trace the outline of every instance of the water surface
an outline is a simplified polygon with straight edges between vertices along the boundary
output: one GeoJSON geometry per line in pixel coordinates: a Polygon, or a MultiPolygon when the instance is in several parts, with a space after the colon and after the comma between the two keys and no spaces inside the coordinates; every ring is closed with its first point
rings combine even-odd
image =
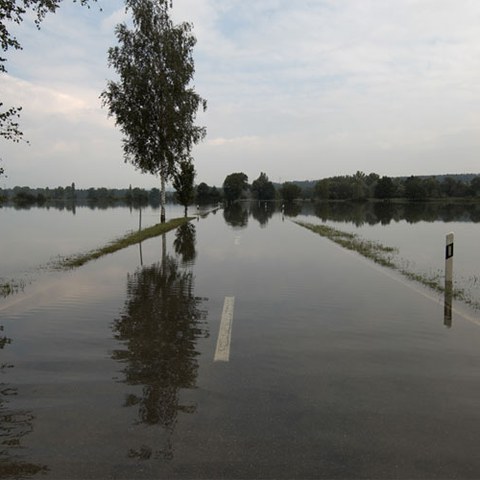
{"type": "MultiPolygon", "coordinates": [[[[40,275],[23,292],[0,300],[2,383],[0,394],[1,476],[14,478],[478,478],[480,467],[477,448],[480,433],[479,388],[480,358],[480,328],[461,315],[454,316],[451,328],[444,327],[444,306],[358,256],[294,224],[289,216],[267,205],[240,205],[202,218],[181,229],[128,248],[72,271],[40,275]],[[213,362],[224,299],[236,297],[229,362],[213,362]]],[[[124,211],[133,230],[136,222],[124,211]]],[[[90,245],[101,241],[90,237],[90,245]]]]}

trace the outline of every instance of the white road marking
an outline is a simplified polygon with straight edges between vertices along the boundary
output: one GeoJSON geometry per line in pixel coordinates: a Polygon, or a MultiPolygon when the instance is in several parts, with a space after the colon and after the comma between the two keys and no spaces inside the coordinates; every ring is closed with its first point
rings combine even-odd
{"type": "Polygon", "coordinates": [[[232,297],[225,297],[219,332],[215,354],[214,361],[229,362],[231,337],[233,318],[233,314],[235,297],[231,296],[232,297]]]}

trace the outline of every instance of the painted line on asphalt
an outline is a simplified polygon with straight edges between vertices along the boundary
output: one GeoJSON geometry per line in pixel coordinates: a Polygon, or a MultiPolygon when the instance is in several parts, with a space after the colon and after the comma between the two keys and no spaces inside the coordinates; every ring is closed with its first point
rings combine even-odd
{"type": "Polygon", "coordinates": [[[231,296],[225,297],[220,326],[214,359],[214,361],[218,361],[229,362],[230,348],[232,328],[235,297],[231,296]]]}

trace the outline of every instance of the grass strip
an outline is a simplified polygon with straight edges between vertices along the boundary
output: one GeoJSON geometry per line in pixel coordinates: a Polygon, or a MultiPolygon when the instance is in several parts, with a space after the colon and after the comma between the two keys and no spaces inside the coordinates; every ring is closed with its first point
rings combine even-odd
{"type": "MultiPolygon", "coordinates": [[[[296,221],[293,222],[297,224],[327,238],[345,248],[356,252],[378,264],[395,270],[410,280],[412,280],[441,293],[445,292],[445,288],[441,283],[442,277],[439,275],[432,277],[415,273],[397,265],[393,262],[392,255],[398,253],[398,249],[380,244],[380,243],[362,239],[359,235],[341,231],[325,225],[318,225],[296,221]]],[[[480,308],[480,304],[468,297],[464,290],[460,289],[454,288],[453,293],[453,298],[461,300],[475,308],[480,308]]]]}
{"type": "Polygon", "coordinates": [[[25,282],[24,281],[20,281],[14,280],[13,279],[9,281],[0,281],[0,297],[4,297],[5,298],[10,295],[12,295],[24,290],[25,286],[25,282]]]}
{"type": "Polygon", "coordinates": [[[173,219],[165,223],[156,225],[134,232],[128,234],[111,242],[104,247],[92,250],[88,252],[65,257],[61,258],[54,264],[54,268],[61,269],[71,269],[79,267],[90,261],[112,253],[143,241],[150,238],[155,237],[177,228],[182,225],[192,220],[195,217],[184,217],[173,219]]]}
{"type": "Polygon", "coordinates": [[[318,225],[296,221],[295,223],[333,241],[334,242],[349,250],[355,251],[381,265],[391,268],[397,268],[390,257],[395,253],[398,253],[398,249],[386,246],[376,242],[363,239],[355,234],[341,231],[325,225],[318,225]]]}

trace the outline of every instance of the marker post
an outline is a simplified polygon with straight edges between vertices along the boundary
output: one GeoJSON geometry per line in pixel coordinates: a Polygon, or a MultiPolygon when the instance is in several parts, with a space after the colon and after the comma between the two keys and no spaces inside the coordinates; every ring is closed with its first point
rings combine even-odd
{"type": "Polygon", "coordinates": [[[454,234],[455,233],[451,232],[446,235],[445,262],[445,286],[444,309],[444,325],[450,328],[452,325],[452,313],[453,291],[453,265],[454,243],[454,234]]]}

